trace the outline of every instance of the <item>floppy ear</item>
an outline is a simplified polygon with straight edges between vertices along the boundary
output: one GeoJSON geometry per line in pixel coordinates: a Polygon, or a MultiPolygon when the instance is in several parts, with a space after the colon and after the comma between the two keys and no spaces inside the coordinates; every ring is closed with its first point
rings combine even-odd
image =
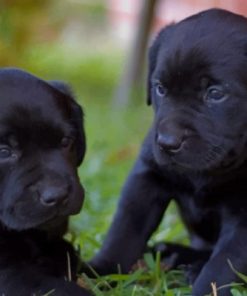
{"type": "Polygon", "coordinates": [[[147,104],[151,106],[152,100],[152,85],[151,78],[156,66],[159,52],[162,45],[166,45],[167,42],[169,42],[169,36],[170,38],[172,32],[175,25],[173,24],[164,28],[159,32],[149,49],[148,56],[148,66],[147,85],[147,104]]]}
{"type": "Polygon", "coordinates": [[[66,83],[59,81],[49,81],[48,83],[52,86],[58,90],[63,93],[71,99],[72,113],[72,123],[76,128],[77,135],[76,136],[77,161],[77,166],[79,166],[82,162],[84,158],[86,149],[86,140],[84,128],[84,115],[82,107],[77,103],[75,99],[72,91],[70,87],[66,83]]]}

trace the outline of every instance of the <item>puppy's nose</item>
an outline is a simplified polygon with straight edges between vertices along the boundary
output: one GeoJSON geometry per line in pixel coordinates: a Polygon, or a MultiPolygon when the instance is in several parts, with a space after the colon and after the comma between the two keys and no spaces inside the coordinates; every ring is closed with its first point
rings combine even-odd
{"type": "Polygon", "coordinates": [[[182,146],[183,141],[182,137],[178,137],[180,136],[164,133],[159,133],[157,137],[157,143],[160,149],[174,154],[179,152],[182,146]]]}
{"type": "Polygon", "coordinates": [[[66,203],[68,199],[68,186],[58,186],[60,187],[54,186],[50,186],[48,187],[43,189],[42,192],[39,192],[40,196],[40,202],[45,206],[54,206],[61,203],[66,203]]]}

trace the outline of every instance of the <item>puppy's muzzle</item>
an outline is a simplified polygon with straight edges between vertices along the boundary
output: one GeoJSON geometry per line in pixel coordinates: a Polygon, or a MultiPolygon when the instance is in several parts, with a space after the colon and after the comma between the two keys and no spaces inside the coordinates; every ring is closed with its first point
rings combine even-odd
{"type": "Polygon", "coordinates": [[[39,197],[40,201],[41,204],[48,207],[55,206],[59,204],[65,204],[68,202],[69,186],[66,184],[59,186],[48,186],[44,188],[41,192],[38,192],[39,197]]]}
{"type": "Polygon", "coordinates": [[[186,129],[173,122],[169,121],[162,121],[159,126],[158,129],[156,140],[157,144],[158,145],[160,150],[166,152],[170,154],[176,154],[180,152],[183,148],[185,142],[187,138],[188,133],[186,129]]]}
{"type": "Polygon", "coordinates": [[[35,184],[33,184],[30,188],[30,189],[32,193],[38,200],[41,205],[47,207],[53,207],[62,205],[66,205],[68,202],[71,189],[71,186],[67,180],[61,176],[56,176],[55,178],[54,174],[51,178],[46,177],[40,180],[35,184]]]}

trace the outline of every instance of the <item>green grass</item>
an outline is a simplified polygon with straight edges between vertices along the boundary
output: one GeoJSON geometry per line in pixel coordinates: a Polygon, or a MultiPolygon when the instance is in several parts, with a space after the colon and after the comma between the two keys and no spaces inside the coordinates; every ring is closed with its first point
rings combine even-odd
{"type": "MultiPolygon", "coordinates": [[[[92,257],[98,250],[103,240],[112,218],[122,186],[132,166],[137,155],[142,141],[152,120],[152,109],[146,106],[144,97],[139,98],[140,104],[131,104],[131,108],[118,109],[113,107],[112,99],[121,71],[123,60],[121,53],[116,53],[111,49],[82,51],[51,45],[49,46],[39,46],[26,51],[19,65],[29,71],[45,79],[61,79],[70,83],[74,90],[78,100],[84,106],[85,116],[85,126],[87,137],[87,153],[84,163],[79,169],[80,178],[86,190],[86,198],[83,210],[79,215],[71,218],[70,229],[67,238],[73,242],[75,246],[79,248],[82,258],[86,260],[92,257]]],[[[83,275],[83,280],[94,292],[98,296],[174,296],[191,295],[191,289],[185,282],[181,271],[164,272],[160,267],[160,257],[153,258],[150,254],[145,254],[146,269],[139,269],[132,274],[124,275],[112,275],[92,280],[83,275]],[[112,288],[108,283],[113,281],[117,284],[112,288]]],[[[162,240],[188,243],[188,237],[179,218],[174,204],[171,204],[158,230],[152,235],[149,245],[162,240]]],[[[247,294],[235,287],[232,295],[237,296],[247,294]]]]}

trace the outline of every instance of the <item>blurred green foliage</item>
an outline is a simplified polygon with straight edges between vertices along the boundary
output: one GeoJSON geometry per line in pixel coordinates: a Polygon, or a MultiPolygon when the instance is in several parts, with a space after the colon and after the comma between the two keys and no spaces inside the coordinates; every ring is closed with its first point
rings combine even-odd
{"type": "Polygon", "coordinates": [[[0,0],[0,64],[6,66],[19,64],[23,54],[27,48],[44,44],[56,43],[62,40],[64,35],[66,35],[66,30],[69,29],[71,34],[78,29],[90,27],[93,29],[99,27],[103,28],[106,21],[105,15],[106,9],[103,1],[96,0],[92,1],[84,0],[66,0],[62,1],[58,0],[0,0]]]}

